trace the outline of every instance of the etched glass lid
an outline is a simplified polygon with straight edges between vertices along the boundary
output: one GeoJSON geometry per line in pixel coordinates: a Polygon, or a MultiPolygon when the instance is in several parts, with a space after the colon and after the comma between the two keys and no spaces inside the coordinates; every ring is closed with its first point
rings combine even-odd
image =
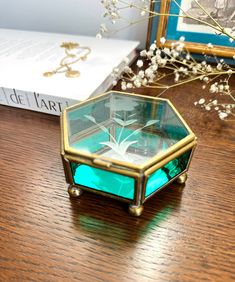
{"type": "Polygon", "coordinates": [[[166,100],[156,99],[128,94],[124,94],[117,92],[111,92],[95,99],[89,100],[69,109],[66,116],[68,132],[68,143],[69,147],[74,149],[78,152],[94,154],[111,159],[138,165],[142,164],[166,150],[187,136],[189,132],[181,120],[166,100]]]}

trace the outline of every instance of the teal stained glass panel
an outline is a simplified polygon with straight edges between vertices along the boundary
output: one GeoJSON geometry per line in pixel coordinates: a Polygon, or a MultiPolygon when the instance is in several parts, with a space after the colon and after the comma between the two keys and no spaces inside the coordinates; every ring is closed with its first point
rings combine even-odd
{"type": "Polygon", "coordinates": [[[191,150],[183,154],[177,158],[171,161],[161,168],[155,171],[149,178],[147,182],[146,187],[145,197],[149,196],[150,195],[161,188],[162,186],[166,184],[172,179],[184,171],[187,167],[191,152],[191,150]]]}
{"type": "Polygon", "coordinates": [[[75,184],[83,186],[111,194],[128,199],[134,199],[135,181],[133,178],[108,171],[92,167],[88,165],[82,164],[71,163],[71,166],[73,175],[73,179],[75,184]]]}

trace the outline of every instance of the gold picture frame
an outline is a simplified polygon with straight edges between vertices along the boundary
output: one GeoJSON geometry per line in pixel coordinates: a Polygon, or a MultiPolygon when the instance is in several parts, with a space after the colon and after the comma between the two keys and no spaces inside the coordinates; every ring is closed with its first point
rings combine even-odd
{"type": "MultiPolygon", "coordinates": [[[[185,48],[189,51],[193,53],[211,55],[221,57],[232,58],[235,54],[235,47],[220,46],[220,45],[213,44],[213,48],[211,48],[204,43],[194,42],[188,42],[186,39],[185,44],[185,48]]],[[[162,47],[163,45],[160,41],[162,37],[166,38],[166,42],[164,44],[164,47],[171,47],[171,44],[177,41],[178,40],[167,40],[167,27],[169,18],[170,8],[170,7],[172,0],[164,0],[159,4],[160,6],[158,12],[162,15],[158,17],[158,26],[155,38],[157,46],[162,47]]],[[[151,45],[151,39],[153,36],[152,31],[153,33],[153,18],[151,17],[149,21],[148,33],[147,40],[147,45],[151,45]]],[[[152,11],[155,9],[155,5],[151,3],[151,7],[150,7],[152,11]]],[[[222,36],[218,34],[217,36],[222,36]]],[[[210,43],[210,41],[207,42],[210,43]]]]}

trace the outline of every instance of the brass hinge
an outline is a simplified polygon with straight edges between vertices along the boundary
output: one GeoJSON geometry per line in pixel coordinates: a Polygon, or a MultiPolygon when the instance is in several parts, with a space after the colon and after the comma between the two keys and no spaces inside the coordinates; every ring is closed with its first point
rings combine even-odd
{"type": "Polygon", "coordinates": [[[99,166],[101,166],[109,168],[112,164],[112,163],[105,161],[97,158],[93,160],[93,163],[99,166]]]}

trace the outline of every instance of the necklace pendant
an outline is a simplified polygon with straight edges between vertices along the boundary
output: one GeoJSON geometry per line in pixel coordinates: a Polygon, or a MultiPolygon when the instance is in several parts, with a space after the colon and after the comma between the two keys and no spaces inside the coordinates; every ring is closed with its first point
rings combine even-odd
{"type": "Polygon", "coordinates": [[[54,72],[46,72],[42,75],[45,77],[50,77],[54,75],[54,72]]]}
{"type": "Polygon", "coordinates": [[[80,72],[75,70],[68,70],[65,75],[66,75],[66,77],[72,78],[76,78],[80,76],[80,72]]]}

